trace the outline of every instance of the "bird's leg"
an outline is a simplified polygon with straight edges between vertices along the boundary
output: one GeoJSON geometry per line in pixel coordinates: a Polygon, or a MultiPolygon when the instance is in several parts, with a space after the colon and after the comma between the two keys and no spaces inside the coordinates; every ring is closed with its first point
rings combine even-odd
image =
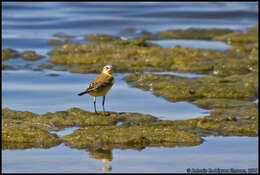
{"type": "Polygon", "coordinates": [[[94,106],[95,112],[97,115],[96,106],[96,97],[94,95],[94,106]]]}
{"type": "Polygon", "coordinates": [[[105,105],[105,96],[103,96],[102,103],[103,111],[105,115],[104,103],[105,105]]]}

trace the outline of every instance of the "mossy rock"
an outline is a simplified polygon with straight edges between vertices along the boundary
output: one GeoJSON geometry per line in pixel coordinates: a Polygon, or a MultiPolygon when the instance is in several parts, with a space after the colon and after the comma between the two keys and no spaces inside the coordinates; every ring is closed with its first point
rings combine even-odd
{"type": "Polygon", "coordinates": [[[2,61],[3,61],[10,58],[16,58],[20,56],[19,52],[13,49],[12,49],[6,48],[8,49],[2,49],[2,61]]]}
{"type": "Polygon", "coordinates": [[[172,147],[176,146],[180,146],[197,145],[202,143],[202,139],[196,135],[192,134],[176,129],[172,127],[166,127],[143,125],[145,126],[97,126],[85,127],[76,131],[72,134],[62,137],[63,141],[68,142],[74,147],[79,148],[100,147],[105,149],[118,148],[130,148],[134,145],[151,146],[165,146],[167,145],[172,147]]]}
{"type": "MultiPolygon", "coordinates": [[[[122,39],[116,36],[101,34],[91,34],[86,37],[94,42],[89,44],[67,43],[57,48],[54,48],[49,54],[52,56],[47,60],[57,66],[64,66],[65,69],[72,72],[85,73],[98,73],[104,65],[109,64],[113,65],[114,69],[114,72],[124,72],[149,71],[165,71],[188,72],[207,72],[212,71],[218,74],[218,76],[228,76],[236,74],[246,74],[253,70],[257,70],[258,60],[258,48],[257,39],[256,39],[254,43],[244,44],[233,44],[229,50],[221,51],[206,49],[185,48],[179,46],[163,49],[159,45],[153,44],[147,41],[147,37],[140,36],[140,37],[128,39],[122,39]]],[[[218,35],[231,31],[219,30],[218,35]]],[[[249,35],[251,35],[257,38],[257,33],[254,33],[249,35]]],[[[203,29],[198,29],[195,33],[203,29]]],[[[189,30],[184,32],[190,32],[189,30]]]]}
{"type": "Polygon", "coordinates": [[[225,41],[230,44],[236,44],[240,43],[241,44],[250,43],[254,43],[258,41],[258,26],[259,25],[255,26],[248,31],[246,32],[234,32],[224,35],[214,37],[214,40],[220,40],[225,41]]]}
{"type": "Polygon", "coordinates": [[[120,38],[115,36],[103,34],[90,34],[85,36],[85,40],[90,41],[95,41],[104,42],[108,42],[116,40],[119,40],[120,38]]]}
{"type": "Polygon", "coordinates": [[[31,147],[35,147],[46,148],[57,145],[64,141],[66,145],[80,149],[85,149],[93,151],[102,150],[111,150],[115,148],[126,149],[142,149],[148,146],[152,147],[157,146],[173,147],[178,146],[194,146],[202,143],[201,136],[211,135],[246,136],[258,136],[258,104],[252,104],[243,107],[237,106],[230,108],[218,108],[214,110],[210,116],[202,117],[194,119],[173,121],[161,120],[149,115],[134,113],[123,113],[107,112],[106,115],[93,113],[82,110],[78,108],[72,108],[65,111],[60,111],[53,113],[48,113],[40,115],[29,112],[11,110],[6,108],[2,110],[2,143],[6,149],[23,149],[31,147]],[[62,130],[66,127],[71,127],[77,126],[81,127],[73,133],[60,138],[55,134],[50,133],[51,130],[62,130]],[[117,125],[119,121],[121,124],[117,125]]]}
{"type": "Polygon", "coordinates": [[[21,57],[22,56],[24,60],[32,61],[36,61],[44,57],[42,55],[38,55],[35,51],[25,51],[21,53],[21,57]]]}
{"type": "Polygon", "coordinates": [[[8,67],[8,65],[4,64],[2,64],[2,70],[6,70],[8,67]]]}
{"type": "Polygon", "coordinates": [[[147,74],[141,73],[133,73],[125,77],[126,81],[136,87],[144,90],[151,91],[157,96],[163,96],[169,101],[173,102],[186,100],[191,101],[202,98],[227,98],[231,99],[233,98],[237,99],[246,98],[252,99],[256,96],[257,92],[257,86],[255,82],[257,82],[257,77],[255,74],[244,76],[240,76],[239,78],[230,80],[227,78],[225,79],[210,75],[198,78],[184,78],[175,76],[167,75],[159,75],[148,73],[147,74]]]}
{"type": "Polygon", "coordinates": [[[226,29],[206,29],[188,28],[190,29],[182,30],[167,30],[159,32],[152,36],[152,39],[188,39],[205,40],[209,40],[213,39],[213,37],[221,36],[232,32],[232,30],[226,29]]]}
{"type": "Polygon", "coordinates": [[[54,66],[52,64],[48,64],[40,63],[42,64],[38,64],[38,68],[41,69],[52,69],[54,66]]]}
{"type": "Polygon", "coordinates": [[[227,99],[217,99],[205,98],[201,98],[203,99],[199,99],[193,102],[193,104],[195,104],[205,109],[222,108],[231,108],[247,106],[252,104],[253,102],[243,100],[227,99]]]}
{"type": "Polygon", "coordinates": [[[75,36],[69,35],[65,33],[57,33],[52,36],[65,40],[73,40],[71,39],[75,38],[75,36]]]}
{"type": "Polygon", "coordinates": [[[14,149],[37,148],[48,148],[60,144],[61,142],[56,134],[52,134],[45,130],[40,127],[38,127],[42,125],[41,123],[33,122],[31,122],[39,117],[37,114],[25,111],[16,111],[5,108],[3,109],[2,110],[2,145],[4,149],[14,149]]]}
{"type": "Polygon", "coordinates": [[[134,27],[128,27],[120,31],[120,33],[121,35],[132,34],[136,33],[137,29],[134,27]]]}
{"type": "Polygon", "coordinates": [[[50,39],[52,40],[48,40],[48,44],[51,45],[57,46],[65,44],[65,42],[60,40],[54,39],[50,39]]]}

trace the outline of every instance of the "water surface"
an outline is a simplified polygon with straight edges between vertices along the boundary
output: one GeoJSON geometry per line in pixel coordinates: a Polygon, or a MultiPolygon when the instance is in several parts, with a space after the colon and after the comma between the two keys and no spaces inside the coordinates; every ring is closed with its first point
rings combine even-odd
{"type": "Polygon", "coordinates": [[[216,168],[229,169],[233,168],[238,169],[258,168],[258,138],[254,137],[215,137],[211,136],[203,138],[206,140],[201,145],[190,147],[178,147],[174,148],[154,147],[149,147],[142,150],[141,151],[129,149],[125,150],[115,149],[112,152],[112,161],[108,162],[104,162],[98,159],[93,158],[92,154],[84,150],[71,149],[63,144],[49,149],[38,149],[16,150],[6,150],[2,151],[2,159],[4,160],[2,164],[2,172],[52,172],[56,173],[63,172],[69,173],[70,172],[102,172],[102,168],[108,165],[112,167],[112,172],[165,172],[163,173],[175,172],[186,173],[187,168],[216,168]]]}

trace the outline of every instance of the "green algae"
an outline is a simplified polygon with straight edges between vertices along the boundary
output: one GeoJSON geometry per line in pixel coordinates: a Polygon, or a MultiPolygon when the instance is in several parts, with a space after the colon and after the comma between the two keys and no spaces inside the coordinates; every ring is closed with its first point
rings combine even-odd
{"type": "Polygon", "coordinates": [[[57,33],[53,35],[54,37],[59,38],[65,40],[71,40],[75,38],[75,36],[69,35],[65,33],[57,33]]]}
{"type": "Polygon", "coordinates": [[[8,65],[6,64],[2,64],[2,70],[4,70],[8,69],[8,65]]]}
{"type": "MultiPolygon", "coordinates": [[[[125,78],[127,82],[141,89],[149,91],[153,91],[156,96],[163,96],[169,101],[173,102],[186,100],[191,101],[195,99],[204,98],[254,98],[257,93],[257,88],[252,85],[255,82],[251,82],[248,76],[240,77],[236,80],[228,80],[228,78],[224,79],[216,76],[208,75],[203,77],[195,78],[184,78],[175,76],[167,75],[163,75],[136,73],[132,73],[125,78]],[[242,82],[240,78],[244,78],[242,82]]],[[[257,82],[257,76],[250,78],[257,82]]]]}
{"type": "Polygon", "coordinates": [[[229,108],[242,107],[247,106],[252,104],[252,102],[243,100],[229,99],[220,99],[203,98],[192,102],[202,108],[206,109],[219,108],[229,108]]]}
{"type": "Polygon", "coordinates": [[[10,110],[6,108],[2,109],[2,148],[7,149],[14,149],[37,148],[48,148],[54,146],[55,146],[61,143],[56,134],[52,134],[45,130],[40,127],[38,127],[42,125],[41,123],[33,122],[37,117],[38,119],[38,115],[30,112],[24,111],[20,111],[10,110]]]}
{"type": "Polygon", "coordinates": [[[40,69],[52,69],[54,66],[51,64],[47,64],[41,63],[40,65],[39,63],[37,67],[40,69]]]}
{"type": "Polygon", "coordinates": [[[38,54],[34,51],[25,51],[21,53],[20,53],[17,51],[13,49],[2,49],[2,61],[4,61],[11,58],[16,58],[21,57],[25,60],[30,61],[36,61],[42,58],[43,58],[43,56],[38,54]]]}
{"type": "Polygon", "coordinates": [[[233,32],[228,34],[217,36],[214,37],[214,40],[218,40],[225,41],[230,44],[237,43],[254,43],[258,41],[258,25],[253,27],[248,31],[244,32],[233,32]]]}
{"type": "Polygon", "coordinates": [[[78,108],[72,108],[65,111],[58,111],[54,113],[48,113],[39,115],[30,112],[10,110],[6,108],[2,110],[2,144],[5,149],[23,149],[31,147],[36,147],[45,148],[57,145],[63,142],[68,146],[80,149],[86,149],[90,152],[100,154],[104,156],[111,156],[108,152],[115,148],[124,149],[134,149],[141,150],[148,146],[150,147],[161,146],[169,147],[184,146],[193,146],[203,143],[201,136],[212,135],[239,136],[258,136],[258,104],[249,104],[242,107],[238,105],[232,108],[216,108],[211,115],[194,119],[172,121],[164,120],[160,120],[150,115],[134,113],[122,113],[108,112],[107,117],[101,114],[97,114],[82,110],[78,108]],[[49,133],[54,130],[62,130],[66,127],[71,127],[77,126],[81,127],[71,134],[59,138],[56,134],[49,133]],[[121,124],[117,125],[119,121],[121,124]]]}
{"type": "Polygon", "coordinates": [[[151,36],[151,39],[159,39],[157,40],[164,39],[188,39],[205,40],[210,40],[214,38],[215,37],[224,35],[232,32],[231,30],[227,29],[206,29],[188,28],[190,29],[182,30],[167,30],[159,32],[151,36]]]}
{"type": "Polygon", "coordinates": [[[132,34],[136,33],[137,29],[134,27],[128,27],[120,31],[120,33],[121,35],[132,34]]]}
{"type": "Polygon", "coordinates": [[[65,42],[57,39],[50,39],[52,40],[48,40],[48,44],[51,45],[58,46],[56,45],[61,45],[65,44],[65,42]]]}
{"type": "Polygon", "coordinates": [[[152,71],[166,71],[164,70],[173,71],[196,71],[200,72],[213,70],[214,66],[218,60],[228,58],[230,57],[232,53],[217,51],[176,47],[164,49],[155,44],[151,44],[142,38],[136,38],[134,39],[130,39],[124,40],[120,39],[116,39],[109,42],[96,42],[89,44],[80,44],[70,43],[54,49],[50,52],[51,56],[48,60],[55,65],[60,66],[66,66],[68,71],[82,73],[87,73],[100,72],[100,69],[106,64],[110,64],[114,66],[114,72],[130,72],[147,70],[152,71]]]}
{"type": "Polygon", "coordinates": [[[34,51],[25,51],[21,53],[21,55],[24,60],[31,61],[37,61],[41,59],[42,57],[43,59],[43,56],[38,54],[34,51]]]}
{"type": "Polygon", "coordinates": [[[160,47],[153,44],[147,43],[144,39],[138,38],[134,39],[130,39],[124,40],[120,39],[116,39],[109,42],[96,42],[89,44],[82,44],[70,43],[54,49],[50,52],[51,56],[48,60],[52,63],[59,66],[67,66],[67,69],[73,72],[83,73],[87,73],[100,72],[104,64],[113,64],[115,72],[124,72],[134,70],[142,70],[144,66],[148,64],[144,60],[140,60],[143,64],[138,63],[139,58],[135,55],[144,51],[141,50],[149,47],[158,48],[160,47]],[[126,65],[126,58],[128,63],[126,65]]]}
{"type": "Polygon", "coordinates": [[[10,58],[16,58],[20,56],[19,52],[13,49],[2,49],[2,61],[3,61],[10,58]]]}
{"type": "MultiPolygon", "coordinates": [[[[88,44],[70,43],[66,43],[59,47],[53,49],[49,54],[52,56],[47,60],[57,66],[63,66],[64,69],[72,72],[83,73],[98,73],[106,63],[114,66],[114,72],[121,72],[150,71],[166,71],[189,72],[207,72],[211,71],[222,77],[237,74],[244,74],[258,70],[258,32],[254,29],[249,31],[244,33],[244,37],[253,36],[254,40],[249,39],[250,42],[232,42],[230,49],[223,51],[204,49],[186,48],[178,46],[164,49],[157,45],[149,42],[147,37],[142,36],[135,38],[128,39],[104,34],[91,34],[86,36],[86,40],[91,40],[92,42],[88,44]]],[[[205,38],[209,37],[214,39],[218,36],[225,36],[230,34],[235,35],[237,33],[224,29],[189,29],[182,32],[191,34],[195,33],[205,33],[205,38]]],[[[203,37],[203,34],[198,35],[203,37]]],[[[179,36],[183,38],[184,36],[179,36]]]]}
{"type": "Polygon", "coordinates": [[[104,34],[90,34],[85,36],[85,40],[90,41],[95,41],[104,42],[108,42],[120,39],[120,38],[115,36],[104,34]]]}
{"type": "Polygon", "coordinates": [[[73,42],[73,39],[75,39],[75,36],[72,36],[65,33],[58,33],[53,35],[55,38],[59,38],[57,39],[52,39],[48,40],[48,44],[51,45],[56,46],[60,46],[67,43],[73,42]]]}
{"type": "Polygon", "coordinates": [[[192,134],[182,131],[176,129],[172,127],[168,127],[162,126],[164,127],[154,126],[145,125],[143,126],[97,126],[85,127],[76,131],[72,134],[62,137],[63,140],[70,143],[73,147],[80,148],[97,147],[95,148],[101,147],[105,149],[120,148],[124,149],[133,147],[133,145],[152,146],[181,146],[196,145],[202,142],[201,138],[192,134]]]}

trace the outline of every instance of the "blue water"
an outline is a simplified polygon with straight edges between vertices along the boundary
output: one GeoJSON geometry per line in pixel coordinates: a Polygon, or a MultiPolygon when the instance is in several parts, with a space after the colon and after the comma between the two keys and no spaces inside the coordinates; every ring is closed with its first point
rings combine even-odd
{"type": "MultiPolygon", "coordinates": [[[[11,48],[19,51],[32,50],[45,56],[42,60],[34,62],[26,62],[20,58],[7,60],[3,63],[22,67],[27,64],[35,66],[40,63],[46,63],[48,58],[47,54],[54,46],[48,45],[48,40],[57,39],[54,35],[58,33],[73,35],[78,42],[83,42],[85,34],[102,33],[123,36],[120,32],[128,27],[134,27],[138,30],[130,36],[138,36],[143,29],[153,33],[168,29],[207,28],[226,28],[238,31],[244,31],[258,24],[258,2],[112,2],[2,2],[2,48],[11,48]]],[[[162,147],[146,148],[142,151],[113,149],[113,161],[105,163],[94,158],[88,151],[72,149],[62,144],[58,146],[48,149],[2,150],[2,172],[101,172],[105,166],[111,166],[113,172],[186,172],[187,168],[258,168],[258,137],[217,137],[211,136],[204,138],[205,142],[198,146],[169,148],[162,147]]],[[[26,110],[38,113],[54,112],[60,110],[66,110],[72,107],[78,107],[89,111],[93,111],[92,97],[88,96],[78,97],[77,93],[85,89],[90,82],[97,74],[75,74],[66,72],[21,70],[19,71],[2,71],[2,106],[17,110],[26,110]],[[52,76],[48,74],[56,74],[59,76],[52,76]]],[[[151,114],[161,119],[177,120],[187,119],[209,114],[210,111],[202,109],[188,102],[171,103],[160,97],[156,97],[150,92],[131,87],[127,84],[123,78],[126,74],[115,74],[115,84],[107,96],[106,107],[107,111],[126,112],[135,112],[151,114]]],[[[225,50],[230,47],[224,42],[187,40],[161,40],[156,42],[164,48],[172,47],[176,45],[205,49],[225,50]]],[[[190,73],[184,74],[169,72],[159,73],[190,78],[199,77],[204,75],[190,73]]],[[[57,134],[61,136],[71,133],[75,128],[69,128],[57,134]]],[[[101,110],[101,99],[97,100],[97,109],[101,110]]]]}
{"type": "MultiPolygon", "coordinates": [[[[67,72],[55,71],[32,71],[20,70],[18,71],[6,71],[2,72],[2,107],[6,107],[17,110],[25,110],[41,114],[48,112],[54,112],[68,109],[73,107],[77,107],[89,111],[94,111],[93,102],[93,97],[87,95],[79,97],[77,94],[87,88],[89,84],[98,74],[79,74],[67,72]],[[55,74],[58,76],[50,76],[50,74],[55,74]]],[[[133,88],[125,82],[124,77],[128,74],[114,74],[115,83],[106,97],[106,102],[105,106],[107,111],[124,112],[135,112],[153,115],[161,119],[174,120],[182,120],[207,115],[211,110],[205,110],[187,102],[182,102],[170,103],[161,97],[154,96],[152,92],[145,92],[137,88],[133,88]]],[[[102,110],[102,96],[97,99],[97,110],[102,110]]],[[[188,73],[187,76],[191,76],[188,73]]]]}
{"type": "Polygon", "coordinates": [[[258,138],[254,137],[214,137],[213,136],[204,138],[205,142],[199,146],[187,147],[166,148],[150,147],[144,149],[140,151],[129,149],[125,150],[115,149],[112,152],[112,162],[105,162],[93,158],[89,153],[84,150],[70,149],[63,144],[49,149],[8,150],[2,151],[2,159],[4,160],[2,164],[2,171],[7,173],[12,172],[36,172],[71,173],[76,172],[80,173],[89,172],[102,172],[102,167],[109,165],[113,168],[111,172],[136,172],[161,172],[168,173],[175,172],[186,173],[188,168],[212,168],[232,169],[231,168],[239,169],[258,168],[258,138]]]}

